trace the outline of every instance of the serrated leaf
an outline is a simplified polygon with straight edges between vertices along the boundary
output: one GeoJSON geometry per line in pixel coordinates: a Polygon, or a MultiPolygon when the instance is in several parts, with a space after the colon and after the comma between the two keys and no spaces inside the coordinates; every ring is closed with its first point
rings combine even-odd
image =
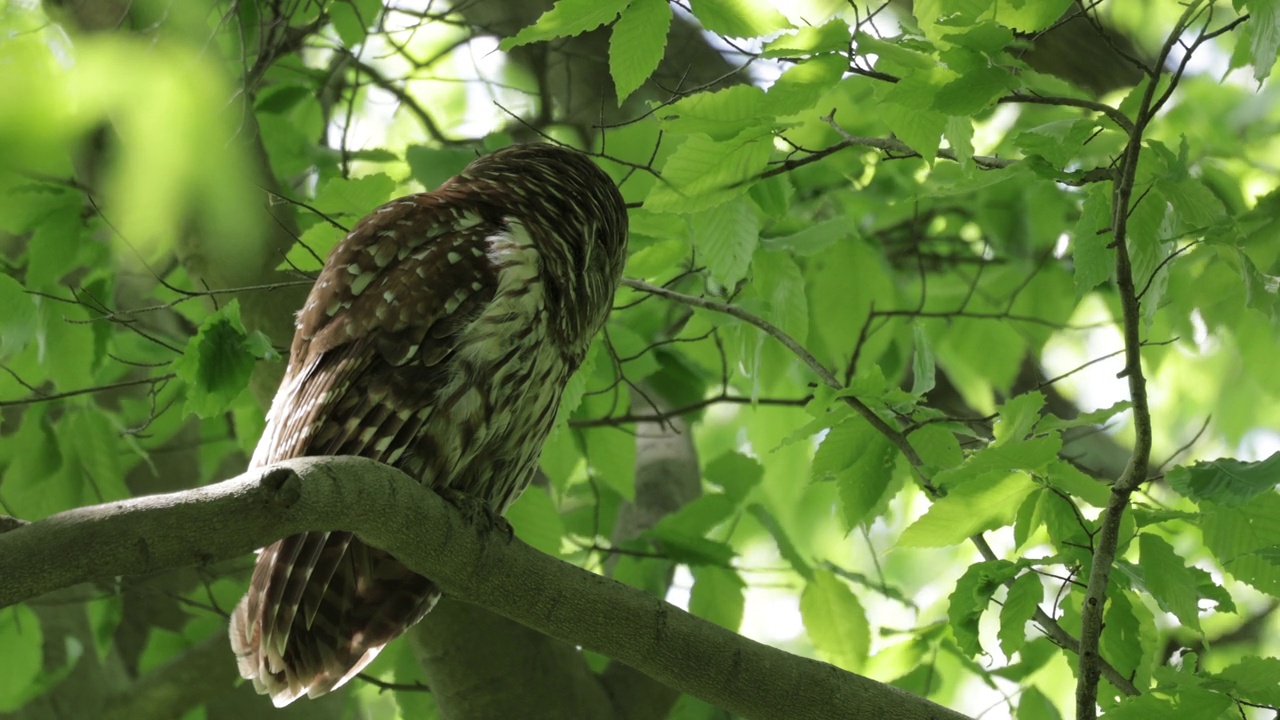
{"type": "Polygon", "coordinates": [[[436,189],[447,180],[461,172],[470,162],[476,159],[476,151],[464,149],[438,148],[426,146],[410,146],[405,151],[405,160],[409,166],[412,177],[428,191],[436,189]]]}
{"type": "Polygon", "coordinates": [[[1013,578],[1017,572],[1017,566],[1009,561],[996,560],[980,562],[971,565],[959,579],[949,599],[948,612],[949,625],[959,647],[967,656],[972,657],[982,653],[978,632],[979,620],[991,601],[993,594],[1005,582],[1013,578]]]}
{"type": "Polygon", "coordinates": [[[1010,441],[1002,445],[992,445],[973,453],[962,466],[937,474],[935,483],[947,487],[966,484],[978,477],[983,477],[993,473],[1009,473],[1017,471],[1033,473],[1042,473],[1055,461],[1062,446],[1061,438],[1056,435],[1050,435],[1010,441]]]}
{"type": "Polygon", "coordinates": [[[993,5],[994,19],[1002,25],[1024,33],[1034,33],[1045,29],[1054,24],[1072,4],[1072,0],[1028,0],[1024,2],[1001,2],[993,5]]]}
{"type": "Polygon", "coordinates": [[[1081,151],[1084,142],[1095,132],[1096,124],[1091,118],[1068,120],[1057,120],[1025,131],[1014,137],[1014,144],[1026,155],[1039,155],[1060,171],[1081,151]]]}
{"type": "Polygon", "coordinates": [[[1086,474],[1066,461],[1057,461],[1048,466],[1046,476],[1050,486],[1066,493],[1071,497],[1078,498],[1095,507],[1105,507],[1110,497],[1111,491],[1108,485],[1086,474]]]}
{"type": "Polygon", "coordinates": [[[1077,301],[1096,286],[1111,278],[1114,268],[1114,250],[1109,246],[1112,240],[1110,183],[1099,183],[1090,186],[1087,190],[1080,217],[1073,234],[1072,253],[1074,264],[1074,277],[1077,301]]]}
{"type": "Polygon", "coordinates": [[[998,98],[1017,86],[1017,81],[1007,69],[1000,67],[985,67],[972,72],[968,72],[946,84],[938,90],[934,98],[934,109],[946,115],[966,117],[976,115],[989,106],[998,98]]]}
{"type": "Polygon", "coordinates": [[[340,177],[329,180],[318,192],[313,205],[333,218],[358,218],[363,217],[376,207],[388,201],[396,189],[396,182],[385,174],[379,173],[358,178],[349,179],[340,177]]]}
{"type": "Polygon", "coordinates": [[[210,417],[225,411],[231,403],[247,386],[255,361],[240,319],[238,302],[233,300],[230,304],[207,318],[202,324],[196,336],[189,341],[182,356],[173,365],[174,370],[187,384],[187,411],[195,413],[201,417],[210,417]]]}
{"type": "Polygon", "coordinates": [[[584,434],[584,441],[588,462],[592,470],[607,485],[627,500],[634,500],[635,490],[635,461],[636,453],[634,436],[615,428],[588,429],[584,434]]]}
{"type": "Polygon", "coordinates": [[[1007,656],[1011,656],[1025,645],[1027,639],[1026,624],[1031,620],[1044,596],[1044,589],[1038,575],[1033,572],[1026,572],[1015,579],[1010,587],[1000,613],[1000,626],[998,637],[1002,652],[1007,656]]]}
{"type": "Polygon", "coordinates": [[[726,568],[706,565],[692,567],[690,571],[694,579],[689,601],[689,612],[697,616],[715,623],[732,631],[737,632],[741,624],[745,603],[745,584],[736,571],[726,568]]]}
{"type": "Polygon", "coordinates": [[[1120,413],[1127,411],[1131,408],[1131,402],[1126,400],[1117,402],[1110,406],[1087,413],[1083,413],[1070,420],[1064,420],[1052,414],[1043,415],[1036,427],[1037,432],[1046,432],[1061,429],[1094,425],[1103,425],[1120,413]]]}
{"type": "Polygon", "coordinates": [[[787,19],[771,6],[746,0],[691,0],[690,6],[694,15],[708,31],[718,34],[738,38],[747,38],[769,34],[791,26],[787,19]]]}
{"type": "Polygon", "coordinates": [[[683,134],[704,134],[715,139],[729,139],[750,128],[758,127],[773,118],[765,104],[765,94],[762,89],[751,85],[738,85],[717,91],[696,93],[660,109],[655,112],[665,131],[683,134]]]}
{"type": "Polygon", "coordinates": [[[1278,50],[1280,50],[1280,0],[1245,0],[1244,5],[1249,9],[1252,35],[1250,46],[1251,63],[1254,69],[1253,74],[1256,81],[1260,84],[1268,77],[1277,59],[1278,50]]]}
{"type": "Polygon", "coordinates": [[[652,211],[689,213],[710,208],[742,195],[765,167],[773,150],[767,128],[751,127],[727,141],[718,141],[707,135],[697,134],[691,136],[677,148],[662,169],[662,181],[655,184],[644,202],[644,207],[652,211]]]}
{"type": "Polygon", "coordinates": [[[997,408],[998,419],[993,428],[994,438],[993,446],[1003,445],[1010,440],[1019,440],[1025,437],[1036,424],[1039,419],[1039,414],[1045,403],[1045,396],[1037,390],[1014,397],[997,408]]]}
{"type": "Polygon", "coordinates": [[[753,271],[753,289],[760,294],[767,303],[767,308],[764,313],[766,319],[789,335],[797,342],[802,344],[806,342],[810,323],[808,302],[805,292],[805,279],[795,261],[786,256],[776,256],[755,265],[753,271]]]}
{"type": "Polygon", "coordinates": [[[722,493],[705,494],[686,504],[678,510],[661,518],[656,526],[678,533],[699,536],[705,535],[735,514],[738,503],[732,498],[722,493]]]}
{"type": "Polygon", "coordinates": [[[0,358],[8,357],[22,350],[31,339],[35,337],[38,326],[38,316],[36,304],[33,298],[27,295],[22,285],[8,275],[0,274],[0,307],[6,308],[0,315],[0,358]]]}
{"type": "Polygon", "coordinates": [[[4,648],[6,666],[11,669],[0,674],[0,711],[7,712],[16,710],[30,700],[43,664],[43,636],[40,620],[33,611],[23,605],[14,605],[0,610],[0,647],[4,648]]]}
{"type": "MultiPolygon", "coordinates": [[[[851,227],[844,217],[822,221],[808,226],[790,235],[761,238],[762,248],[769,251],[788,252],[798,256],[812,255],[821,252],[838,241],[857,235],[855,228],[851,227]]],[[[765,184],[761,183],[756,188],[765,184]]]]}
{"type": "Polygon", "coordinates": [[[806,584],[800,599],[801,616],[811,642],[823,657],[834,664],[852,672],[859,671],[867,659],[870,642],[870,631],[864,610],[857,598],[841,580],[828,570],[815,570],[814,579],[806,584]]]}
{"type": "Polygon", "coordinates": [[[1198,462],[1189,467],[1175,467],[1167,473],[1166,480],[1175,491],[1197,502],[1208,500],[1230,507],[1238,507],[1247,503],[1260,494],[1274,490],[1280,482],[1280,451],[1261,461],[1255,462],[1244,462],[1230,458],[1221,458],[1206,462],[1198,462]]]}
{"type": "Polygon", "coordinates": [[[1196,579],[1188,569],[1182,559],[1175,554],[1171,546],[1162,537],[1149,533],[1141,533],[1139,537],[1140,563],[1147,588],[1161,609],[1174,614],[1184,626],[1199,630],[1200,625],[1198,617],[1196,579]]]}
{"type": "Polygon", "coordinates": [[[82,495],[96,503],[110,502],[127,498],[131,495],[124,482],[124,472],[118,439],[119,431],[112,421],[112,415],[100,408],[71,412],[61,420],[60,448],[65,459],[72,460],[75,474],[86,487],[82,495]]]}
{"type": "Polygon", "coordinates": [[[912,326],[913,336],[913,343],[912,366],[913,376],[911,394],[920,397],[927,393],[935,387],[936,381],[936,362],[933,350],[922,323],[916,322],[912,326]]]}
{"type": "Polygon", "coordinates": [[[705,264],[712,279],[723,287],[732,288],[745,277],[759,239],[760,221],[753,203],[745,199],[736,199],[691,215],[689,221],[691,239],[700,264],[705,264]]]}
{"type": "Polygon", "coordinates": [[[733,548],[724,543],[682,531],[673,527],[671,523],[659,523],[644,534],[659,543],[664,553],[673,561],[692,566],[704,565],[727,566],[735,555],[733,548]]]}
{"type": "Polygon", "coordinates": [[[826,52],[840,52],[849,50],[851,36],[849,25],[842,19],[837,17],[819,26],[809,26],[803,27],[793,34],[786,34],[765,44],[762,55],[766,58],[808,56],[826,52]]]}
{"type": "Polygon", "coordinates": [[[848,59],[841,55],[831,54],[807,58],[786,70],[769,89],[766,96],[766,106],[771,113],[778,116],[792,115],[813,108],[823,95],[830,92],[848,68],[848,59]]]}
{"type": "Polygon", "coordinates": [[[980,481],[967,482],[949,491],[947,495],[939,500],[919,519],[904,531],[898,543],[902,547],[939,547],[958,544],[976,533],[1009,524],[1024,498],[1038,486],[1023,473],[1012,473],[1002,476],[996,472],[980,481]]]}
{"type": "Polygon", "coordinates": [[[498,46],[504,51],[530,43],[563,37],[573,37],[612,22],[630,5],[631,0],[558,0],[551,9],[543,13],[533,25],[523,28],[513,37],[503,39],[498,46]]]}
{"type": "Polygon", "coordinates": [[[959,441],[951,430],[939,423],[930,423],[915,430],[908,437],[909,442],[926,465],[938,470],[944,470],[962,464],[964,457],[959,441]]]}
{"type": "Polygon", "coordinates": [[[613,28],[610,40],[609,55],[610,72],[614,80],[618,102],[622,102],[644,82],[657,68],[663,56],[672,19],[672,12],[667,0],[633,0],[613,28]]]}
{"type": "Polygon", "coordinates": [[[1280,319],[1280,278],[1261,273],[1254,264],[1251,258],[1241,249],[1237,249],[1237,257],[1240,263],[1240,269],[1245,291],[1245,304],[1248,308],[1259,311],[1273,323],[1280,319]]]}
{"type": "Polygon", "coordinates": [[[1215,674],[1215,678],[1229,682],[1233,687],[1232,694],[1245,701],[1273,706],[1280,706],[1280,658],[1268,657],[1246,657],[1236,663],[1215,674]]]}
{"type": "Polygon", "coordinates": [[[746,509],[770,534],[774,539],[782,558],[787,561],[794,570],[805,579],[811,581],[815,578],[813,570],[795,547],[786,531],[772,514],[763,506],[757,503],[753,503],[746,509]]]}
{"type": "Polygon", "coordinates": [[[1018,699],[1018,706],[1014,720],[1062,720],[1061,714],[1049,698],[1034,685],[1029,685],[1023,690],[1018,699]]]}

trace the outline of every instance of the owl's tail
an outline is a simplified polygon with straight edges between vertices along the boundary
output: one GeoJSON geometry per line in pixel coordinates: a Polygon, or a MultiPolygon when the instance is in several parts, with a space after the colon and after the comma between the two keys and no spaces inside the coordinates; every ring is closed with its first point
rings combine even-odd
{"type": "Polygon", "coordinates": [[[283,707],[304,694],[314,698],[341,686],[373,660],[385,644],[419,621],[439,600],[440,590],[429,580],[413,572],[385,552],[367,546],[346,532],[315,532],[288,537],[264,549],[258,559],[248,592],[231,615],[230,637],[241,675],[252,681],[257,692],[270,695],[276,707],[283,707]]]}

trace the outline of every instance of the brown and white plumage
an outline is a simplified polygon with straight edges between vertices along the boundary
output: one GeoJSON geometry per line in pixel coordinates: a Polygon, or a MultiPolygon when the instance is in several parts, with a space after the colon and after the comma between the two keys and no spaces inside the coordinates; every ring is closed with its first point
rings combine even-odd
{"type": "MultiPolygon", "coordinates": [[[[626,209],[613,182],[583,154],[553,145],[516,145],[480,158],[437,190],[393,200],[362,219],[332,251],[299,316],[290,361],[250,466],[256,467],[298,456],[357,454],[391,464],[429,486],[469,495],[501,512],[527,487],[568,377],[576,369],[606,317],[624,264],[627,235],[626,209]]],[[[281,707],[305,693],[313,697],[334,689],[362,669],[386,643],[422,618],[440,597],[438,588],[385,553],[365,545],[347,532],[290,536],[262,550],[248,592],[233,614],[230,635],[242,675],[281,707]]]]}

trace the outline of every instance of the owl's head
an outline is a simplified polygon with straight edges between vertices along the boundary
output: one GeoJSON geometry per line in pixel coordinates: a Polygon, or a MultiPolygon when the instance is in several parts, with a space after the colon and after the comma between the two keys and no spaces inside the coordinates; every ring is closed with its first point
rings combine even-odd
{"type": "Polygon", "coordinates": [[[604,321],[625,265],[628,230],[626,205],[613,180],[586,155],[574,149],[543,143],[513,145],[476,159],[442,188],[466,195],[495,215],[522,225],[536,243],[542,260],[544,278],[561,302],[571,305],[581,319],[578,328],[588,341],[604,321]]]}

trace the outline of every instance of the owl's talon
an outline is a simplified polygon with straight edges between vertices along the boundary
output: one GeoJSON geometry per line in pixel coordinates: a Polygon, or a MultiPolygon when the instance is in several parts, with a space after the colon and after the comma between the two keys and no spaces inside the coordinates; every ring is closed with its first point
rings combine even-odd
{"type": "Polygon", "coordinates": [[[486,531],[500,531],[507,535],[508,542],[514,539],[514,530],[510,523],[488,502],[476,496],[451,488],[435,489],[438,494],[460,511],[469,524],[479,526],[486,531]]]}

